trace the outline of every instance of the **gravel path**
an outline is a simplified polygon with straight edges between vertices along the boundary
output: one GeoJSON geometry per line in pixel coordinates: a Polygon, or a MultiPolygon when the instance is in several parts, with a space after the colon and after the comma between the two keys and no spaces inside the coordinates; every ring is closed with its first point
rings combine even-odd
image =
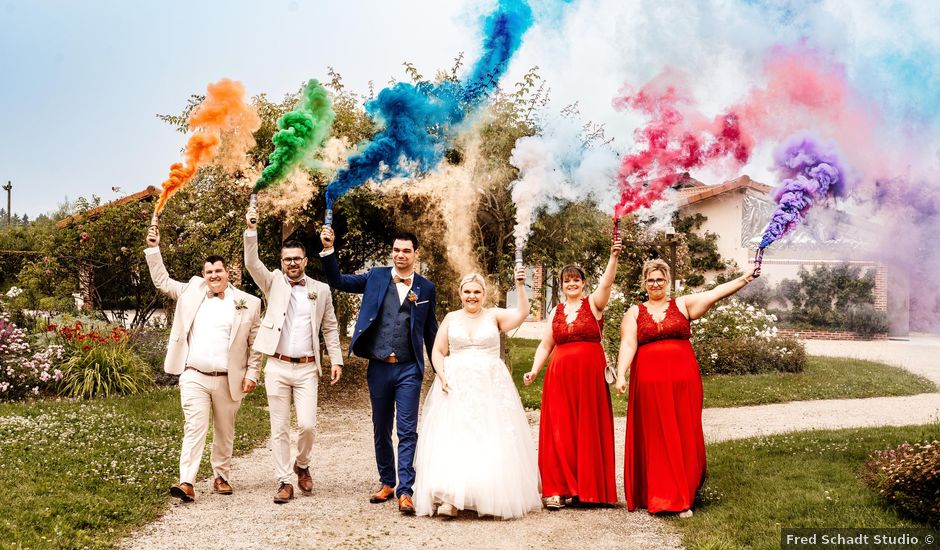
{"type": "MultiPolygon", "coordinates": [[[[208,493],[208,481],[197,484],[197,503],[186,505],[171,503],[163,516],[123,543],[126,548],[257,548],[283,544],[291,548],[310,548],[324,544],[339,548],[427,545],[434,548],[681,548],[681,539],[664,522],[643,512],[628,513],[623,504],[607,509],[568,509],[558,512],[541,511],[513,521],[479,519],[471,512],[449,523],[435,518],[403,518],[394,503],[370,504],[366,497],[377,487],[368,400],[362,369],[347,369],[349,378],[339,389],[323,387],[313,474],[315,486],[313,497],[300,497],[282,507],[271,503],[275,486],[269,449],[265,446],[234,460],[233,474],[234,495],[226,497],[208,493]]],[[[710,442],[799,430],[924,423],[940,419],[940,392],[918,396],[786,403],[773,405],[704,410],[705,439],[710,442]]],[[[918,340],[907,342],[806,342],[810,354],[856,357],[887,361],[940,382],[940,340],[918,340]]],[[[622,487],[624,418],[617,418],[616,438],[618,487],[622,487]]],[[[537,441],[537,412],[529,415],[533,438],[537,441]]]]}

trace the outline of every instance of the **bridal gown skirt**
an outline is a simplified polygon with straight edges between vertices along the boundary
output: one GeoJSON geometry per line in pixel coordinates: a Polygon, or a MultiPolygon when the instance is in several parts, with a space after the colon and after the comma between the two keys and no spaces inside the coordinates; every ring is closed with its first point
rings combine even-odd
{"type": "Polygon", "coordinates": [[[506,519],[520,517],[529,511],[541,509],[538,465],[533,437],[518,394],[508,369],[498,357],[489,352],[466,350],[446,357],[444,370],[450,389],[448,394],[443,393],[439,379],[435,380],[428,394],[422,413],[415,464],[417,475],[414,491],[416,511],[418,515],[433,515],[440,502],[452,503],[458,509],[476,511],[480,516],[489,515],[506,519]]]}

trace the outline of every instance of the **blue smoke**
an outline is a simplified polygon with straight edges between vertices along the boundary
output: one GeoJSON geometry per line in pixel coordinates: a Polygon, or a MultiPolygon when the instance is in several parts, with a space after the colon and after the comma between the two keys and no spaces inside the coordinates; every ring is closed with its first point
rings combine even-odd
{"type": "Polygon", "coordinates": [[[507,69],[510,60],[521,44],[523,35],[533,23],[532,11],[525,0],[500,0],[497,9],[484,19],[482,53],[466,78],[459,82],[446,81],[439,84],[421,82],[415,85],[402,83],[383,89],[376,98],[366,104],[367,112],[385,126],[365,147],[348,159],[349,166],[339,171],[326,189],[326,206],[330,210],[334,202],[350,190],[369,180],[383,181],[389,178],[431,171],[441,160],[455,128],[479,107],[495,88],[507,69]]]}

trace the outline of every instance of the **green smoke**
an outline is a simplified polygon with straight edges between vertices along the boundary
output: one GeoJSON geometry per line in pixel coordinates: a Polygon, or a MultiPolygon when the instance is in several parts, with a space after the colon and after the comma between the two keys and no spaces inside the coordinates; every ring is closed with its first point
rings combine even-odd
{"type": "Polygon", "coordinates": [[[304,88],[301,102],[298,107],[282,116],[278,121],[279,131],[271,138],[275,148],[269,158],[268,165],[254,185],[254,193],[271,187],[285,176],[306,157],[322,144],[328,135],[335,117],[327,90],[316,79],[311,79],[304,88]]]}

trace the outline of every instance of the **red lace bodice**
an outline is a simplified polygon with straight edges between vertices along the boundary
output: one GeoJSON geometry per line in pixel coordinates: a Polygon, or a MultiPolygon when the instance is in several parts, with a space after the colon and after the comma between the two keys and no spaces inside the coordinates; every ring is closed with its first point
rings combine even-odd
{"type": "Polygon", "coordinates": [[[654,320],[651,314],[643,304],[639,304],[639,312],[637,320],[637,337],[638,345],[643,345],[654,341],[672,339],[687,340],[691,338],[690,321],[681,313],[674,300],[669,300],[662,322],[658,323],[654,320]]]}
{"type": "Polygon", "coordinates": [[[603,320],[598,321],[593,315],[588,298],[584,298],[575,320],[570,325],[566,321],[563,303],[558,305],[552,322],[553,337],[557,345],[573,342],[592,342],[601,343],[601,328],[603,320]]]}

